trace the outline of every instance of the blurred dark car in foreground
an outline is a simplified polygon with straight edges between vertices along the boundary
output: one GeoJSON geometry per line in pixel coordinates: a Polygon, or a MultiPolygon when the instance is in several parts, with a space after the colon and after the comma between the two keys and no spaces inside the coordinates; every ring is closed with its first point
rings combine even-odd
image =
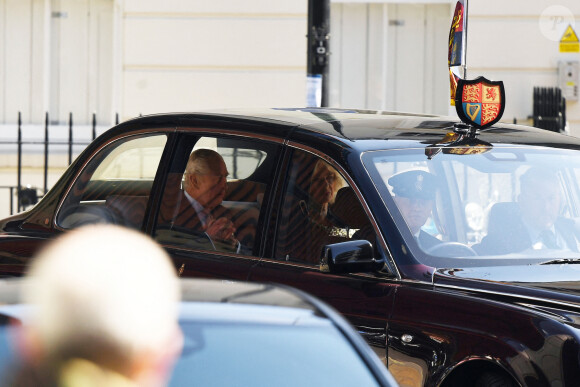
{"type": "Polygon", "coordinates": [[[22,275],[35,251],[49,239],[67,230],[90,222],[110,222],[140,229],[166,248],[181,276],[282,283],[299,288],[327,302],[345,316],[372,346],[401,385],[424,386],[486,385],[493,379],[512,386],[577,385],[580,378],[580,257],[577,226],[580,215],[580,139],[530,127],[498,123],[481,130],[468,130],[454,117],[330,109],[267,109],[157,115],[134,119],[109,130],[88,146],[51,190],[31,210],[0,221],[0,275],[22,275]],[[215,149],[223,156],[230,174],[223,206],[228,209],[238,230],[236,236],[246,249],[234,252],[175,223],[185,166],[190,153],[197,148],[215,149]],[[525,239],[529,232],[538,237],[538,227],[524,226],[520,218],[552,224],[548,227],[561,233],[553,243],[525,239]],[[312,216],[320,208],[315,187],[339,187],[326,207],[326,219],[319,221],[312,216]],[[522,181],[534,170],[548,171],[548,178],[538,179],[526,190],[522,181]],[[321,169],[335,172],[320,177],[321,169]]]}
{"type": "MultiPolygon", "coordinates": [[[[173,372],[169,386],[324,386],[374,386],[397,387],[396,383],[378,357],[343,317],[326,304],[296,289],[264,284],[255,284],[227,281],[182,279],[182,299],[180,311],[180,326],[184,335],[184,348],[173,372]]],[[[18,290],[23,284],[16,280],[0,280],[0,380],[6,381],[17,356],[11,346],[11,329],[17,329],[7,321],[26,319],[30,310],[18,303],[18,290]]]]}

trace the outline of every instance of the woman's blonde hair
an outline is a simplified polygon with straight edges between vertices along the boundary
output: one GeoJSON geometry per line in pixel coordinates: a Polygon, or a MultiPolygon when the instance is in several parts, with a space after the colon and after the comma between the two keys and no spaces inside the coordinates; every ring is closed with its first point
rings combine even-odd
{"type": "Polygon", "coordinates": [[[335,179],[332,185],[333,193],[332,197],[330,201],[330,204],[334,203],[338,190],[346,185],[345,181],[341,175],[335,168],[325,161],[321,159],[318,159],[315,164],[310,180],[310,184],[312,185],[312,182],[320,169],[324,168],[335,175],[335,179]]]}

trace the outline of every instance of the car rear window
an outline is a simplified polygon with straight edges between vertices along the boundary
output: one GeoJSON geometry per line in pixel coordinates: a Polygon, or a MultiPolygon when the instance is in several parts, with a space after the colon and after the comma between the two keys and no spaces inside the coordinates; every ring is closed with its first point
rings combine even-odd
{"type": "Polygon", "coordinates": [[[118,224],[138,229],[141,228],[154,179],[156,175],[168,137],[164,134],[130,136],[113,142],[102,148],[87,164],[70,188],[64,201],[58,212],[56,221],[58,226],[67,229],[75,228],[90,223],[107,223],[118,224]]]}

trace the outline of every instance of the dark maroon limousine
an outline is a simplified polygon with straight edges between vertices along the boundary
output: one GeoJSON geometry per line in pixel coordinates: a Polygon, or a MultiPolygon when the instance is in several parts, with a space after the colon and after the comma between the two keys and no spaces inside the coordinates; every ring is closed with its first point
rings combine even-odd
{"type": "MultiPolygon", "coordinates": [[[[90,223],[107,222],[140,229],[168,250],[181,276],[282,283],[300,288],[331,304],[349,320],[379,354],[401,386],[460,386],[472,385],[519,386],[578,385],[580,381],[580,139],[543,130],[499,123],[476,131],[450,117],[329,109],[265,109],[146,116],[125,122],[102,134],[81,154],[53,188],[34,207],[0,222],[0,273],[4,276],[21,276],[35,251],[47,240],[67,230],[90,223]],[[186,169],[191,153],[201,148],[212,150],[213,162],[204,169],[186,169]],[[196,179],[212,190],[221,185],[208,208],[190,187],[196,179]],[[214,234],[211,227],[225,216],[232,235],[214,234]],[[192,216],[206,219],[196,228],[181,221],[186,207],[192,216]]],[[[138,267],[126,275],[140,275],[138,267]]]]}

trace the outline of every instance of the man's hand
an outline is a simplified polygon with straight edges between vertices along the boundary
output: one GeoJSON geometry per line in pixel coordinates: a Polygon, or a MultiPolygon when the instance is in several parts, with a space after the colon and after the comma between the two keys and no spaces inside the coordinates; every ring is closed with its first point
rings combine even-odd
{"type": "Polygon", "coordinates": [[[212,221],[207,225],[206,233],[214,240],[222,241],[232,245],[234,248],[238,242],[234,234],[236,230],[233,224],[230,220],[225,217],[221,217],[212,221]]]}

